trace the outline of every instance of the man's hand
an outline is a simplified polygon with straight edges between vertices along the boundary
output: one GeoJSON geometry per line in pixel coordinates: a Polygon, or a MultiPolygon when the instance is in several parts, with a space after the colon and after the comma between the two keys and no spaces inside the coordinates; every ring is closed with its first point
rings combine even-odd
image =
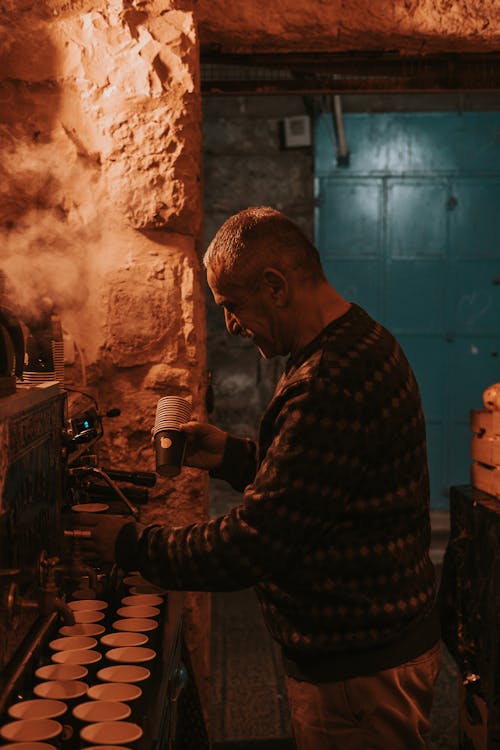
{"type": "MultiPolygon", "coordinates": [[[[91,538],[81,540],[81,548],[84,557],[106,563],[115,563],[115,547],[118,536],[125,526],[134,522],[131,517],[103,514],[88,513],[80,512],[75,520],[75,527],[84,529],[91,532],[91,538]]],[[[141,533],[138,527],[136,532],[141,533]]]]}
{"type": "Polygon", "coordinates": [[[184,464],[188,466],[209,470],[218,467],[222,463],[226,442],[228,434],[222,430],[210,424],[192,421],[181,425],[180,428],[187,436],[186,451],[184,464]]]}

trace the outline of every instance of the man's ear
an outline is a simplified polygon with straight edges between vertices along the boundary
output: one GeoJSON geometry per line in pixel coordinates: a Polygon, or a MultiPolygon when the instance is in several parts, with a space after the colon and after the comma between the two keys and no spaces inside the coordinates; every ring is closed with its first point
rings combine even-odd
{"type": "Polygon", "coordinates": [[[287,304],[289,295],[289,284],[287,278],[282,272],[275,268],[267,267],[262,271],[262,279],[264,291],[268,293],[272,301],[279,307],[283,307],[287,304]]]}

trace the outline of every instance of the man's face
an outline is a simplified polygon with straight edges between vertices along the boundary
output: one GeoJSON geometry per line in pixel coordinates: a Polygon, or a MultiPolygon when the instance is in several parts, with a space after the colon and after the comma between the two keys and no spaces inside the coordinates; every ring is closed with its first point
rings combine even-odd
{"type": "Polygon", "coordinates": [[[230,334],[251,338],[263,357],[268,358],[287,353],[283,351],[282,339],[277,312],[262,293],[260,288],[248,288],[240,284],[232,283],[215,272],[212,268],[207,267],[207,280],[217,305],[223,308],[225,316],[226,328],[230,334]]]}

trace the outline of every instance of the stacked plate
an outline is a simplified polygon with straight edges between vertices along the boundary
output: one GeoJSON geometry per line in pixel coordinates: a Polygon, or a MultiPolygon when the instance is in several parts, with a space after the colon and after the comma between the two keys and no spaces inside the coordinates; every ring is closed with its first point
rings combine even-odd
{"type": "Polygon", "coordinates": [[[189,401],[181,397],[175,396],[167,396],[159,399],[157,405],[154,429],[154,434],[162,430],[173,429],[179,429],[179,425],[190,420],[192,411],[192,407],[189,401]]]}
{"type": "Polygon", "coordinates": [[[29,384],[38,384],[46,382],[55,380],[55,371],[50,371],[39,372],[31,371],[23,371],[23,382],[29,384]]]}

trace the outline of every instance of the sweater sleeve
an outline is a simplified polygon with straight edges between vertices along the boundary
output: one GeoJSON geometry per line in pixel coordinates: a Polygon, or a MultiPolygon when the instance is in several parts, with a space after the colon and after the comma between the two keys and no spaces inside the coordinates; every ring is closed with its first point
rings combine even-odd
{"type": "Polygon", "coordinates": [[[252,482],[255,476],[256,468],[256,446],[255,442],[247,438],[237,438],[229,435],[227,439],[223,459],[221,466],[216,469],[210,471],[210,476],[219,479],[224,479],[235,489],[242,492],[246,486],[252,482]]]}
{"type": "MultiPolygon", "coordinates": [[[[174,589],[226,591],[241,589],[272,578],[291,575],[308,550],[308,540],[318,535],[318,515],[314,500],[322,497],[317,461],[307,459],[304,447],[317,444],[318,420],[324,416],[324,403],[307,390],[285,400],[274,422],[274,436],[252,483],[246,487],[242,504],[217,519],[181,527],[149,526],[140,536],[137,547],[137,568],[149,579],[167,588],[174,589]]],[[[329,450],[329,460],[335,454],[329,450]]]]}

